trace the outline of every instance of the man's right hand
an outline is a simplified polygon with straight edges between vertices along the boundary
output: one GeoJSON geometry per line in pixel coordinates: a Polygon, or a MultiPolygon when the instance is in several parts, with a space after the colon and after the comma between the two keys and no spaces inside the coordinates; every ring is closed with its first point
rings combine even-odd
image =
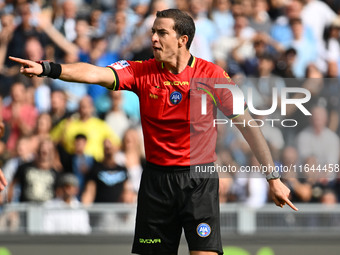
{"type": "Polygon", "coordinates": [[[25,75],[29,77],[33,77],[35,75],[40,75],[43,71],[42,65],[36,62],[24,59],[14,57],[10,56],[9,59],[18,63],[22,65],[21,69],[20,67],[20,72],[25,75]]]}

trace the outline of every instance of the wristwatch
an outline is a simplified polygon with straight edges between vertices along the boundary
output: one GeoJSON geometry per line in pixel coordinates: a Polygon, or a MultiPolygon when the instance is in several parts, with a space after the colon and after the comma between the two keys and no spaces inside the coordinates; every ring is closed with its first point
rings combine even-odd
{"type": "Polygon", "coordinates": [[[267,181],[274,179],[279,179],[281,176],[279,172],[280,171],[273,171],[271,172],[267,175],[266,176],[267,181]]]}

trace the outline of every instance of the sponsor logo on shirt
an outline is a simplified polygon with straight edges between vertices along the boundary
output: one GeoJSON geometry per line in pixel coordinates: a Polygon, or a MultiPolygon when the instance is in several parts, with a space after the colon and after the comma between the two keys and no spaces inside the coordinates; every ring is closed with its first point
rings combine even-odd
{"type": "Polygon", "coordinates": [[[150,93],[149,92],[149,97],[153,99],[158,99],[158,95],[157,95],[150,93]]]}
{"type": "Polygon", "coordinates": [[[164,81],[164,85],[167,86],[173,85],[176,86],[189,86],[189,82],[187,81],[164,81]]]}
{"type": "Polygon", "coordinates": [[[197,227],[197,233],[199,236],[204,238],[209,236],[211,232],[211,230],[210,226],[206,223],[200,223],[197,227]]]}
{"type": "Polygon", "coordinates": [[[179,104],[181,102],[182,98],[182,94],[180,93],[181,92],[175,91],[171,93],[170,98],[170,102],[175,105],[179,104]]]}
{"type": "Polygon", "coordinates": [[[131,65],[125,60],[121,60],[119,61],[114,63],[110,65],[111,67],[117,70],[119,70],[129,66],[131,65]]]}

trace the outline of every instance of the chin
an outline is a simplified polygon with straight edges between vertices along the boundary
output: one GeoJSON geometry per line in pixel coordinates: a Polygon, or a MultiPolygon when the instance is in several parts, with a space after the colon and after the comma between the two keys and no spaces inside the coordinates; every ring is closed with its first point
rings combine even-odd
{"type": "Polygon", "coordinates": [[[160,54],[154,54],[154,59],[159,62],[162,62],[162,58],[158,55],[160,54]]]}
{"type": "Polygon", "coordinates": [[[158,52],[153,51],[153,55],[155,60],[161,62],[165,60],[162,58],[160,53],[158,52]]]}

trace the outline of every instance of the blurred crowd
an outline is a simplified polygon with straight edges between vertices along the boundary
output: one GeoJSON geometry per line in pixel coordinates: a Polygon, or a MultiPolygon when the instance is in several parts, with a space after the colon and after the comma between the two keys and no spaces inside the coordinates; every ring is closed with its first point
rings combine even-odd
{"type": "MultiPolygon", "coordinates": [[[[262,130],[271,149],[276,166],[287,166],[297,171],[283,172],[283,181],[292,189],[292,202],[316,202],[335,205],[340,199],[339,157],[340,107],[340,88],[338,82],[340,62],[340,2],[331,0],[128,0],[0,0],[0,73],[1,117],[6,126],[6,133],[0,144],[0,164],[9,183],[7,200],[11,202],[37,202],[77,204],[108,203],[116,202],[135,203],[145,161],[137,95],[127,91],[112,92],[97,85],[88,85],[38,77],[28,78],[19,74],[19,66],[9,60],[8,56],[26,58],[34,61],[45,59],[60,63],[86,62],[101,66],[106,66],[120,59],[143,60],[152,57],[150,34],[156,11],[174,7],[186,11],[195,19],[196,33],[191,50],[193,55],[213,62],[224,68],[249,98],[256,109],[266,110],[272,107],[273,99],[277,96],[278,108],[269,116],[254,116],[257,120],[272,119],[276,121],[263,121],[262,130]],[[305,115],[300,108],[289,105],[283,115],[281,105],[281,88],[303,88],[310,91],[311,99],[303,105],[312,115],[305,115]],[[295,128],[284,125],[286,119],[297,120],[295,128]]],[[[252,173],[245,177],[236,173],[221,173],[220,184],[220,203],[241,202],[253,207],[258,207],[269,201],[265,177],[252,173]]],[[[240,167],[246,165],[258,165],[247,144],[234,127],[219,125],[219,138],[216,150],[219,164],[240,167]]],[[[301,99],[302,93],[290,93],[289,99],[301,99]]]]}

